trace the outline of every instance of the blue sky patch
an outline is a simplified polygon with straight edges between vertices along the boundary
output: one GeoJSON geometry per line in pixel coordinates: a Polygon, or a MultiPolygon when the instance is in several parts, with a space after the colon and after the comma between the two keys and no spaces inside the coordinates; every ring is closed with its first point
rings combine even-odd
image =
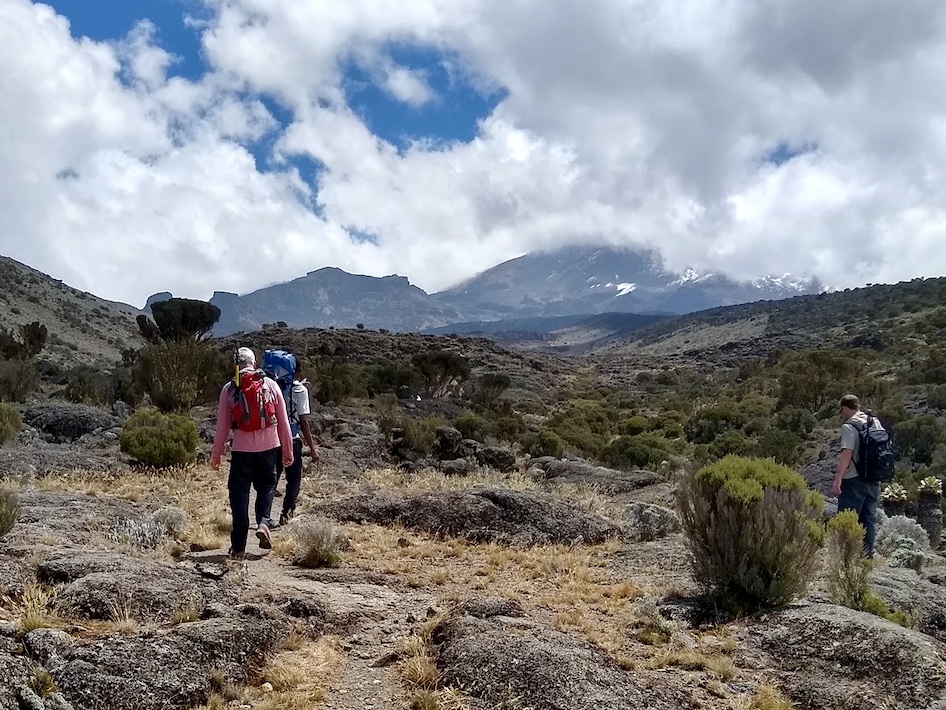
{"type": "Polygon", "coordinates": [[[794,146],[784,141],[779,141],[776,145],[763,156],[763,162],[772,164],[778,167],[801,155],[814,151],[816,147],[815,145],[805,144],[798,146],[794,146]]]}
{"type": "Polygon", "coordinates": [[[208,12],[200,0],[43,0],[58,13],[69,20],[73,37],[86,37],[98,41],[113,41],[122,39],[142,20],[148,19],[156,26],[156,43],[178,59],[168,67],[168,74],[194,80],[199,79],[207,69],[201,53],[200,29],[185,25],[185,15],[196,18],[205,18],[208,12]]]}
{"type": "Polygon", "coordinates": [[[456,69],[460,66],[458,58],[435,48],[399,44],[386,46],[383,51],[395,66],[422,73],[433,94],[432,100],[420,106],[404,103],[390,94],[383,85],[384,78],[375,68],[362,66],[354,57],[341,64],[346,99],[353,112],[360,117],[375,135],[402,150],[415,141],[421,140],[435,143],[470,142],[477,134],[477,122],[488,116],[505,97],[505,91],[484,93],[472,84],[468,76],[456,69]]]}

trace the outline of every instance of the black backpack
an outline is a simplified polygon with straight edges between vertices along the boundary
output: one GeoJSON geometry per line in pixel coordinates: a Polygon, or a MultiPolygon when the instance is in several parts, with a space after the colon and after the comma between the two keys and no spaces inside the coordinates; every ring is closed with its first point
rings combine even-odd
{"type": "Polygon", "coordinates": [[[860,440],[858,452],[858,459],[855,463],[855,467],[859,475],[869,482],[883,482],[893,478],[895,459],[888,432],[881,428],[871,427],[875,420],[870,411],[867,411],[867,424],[862,426],[856,421],[850,422],[858,432],[860,440]]]}

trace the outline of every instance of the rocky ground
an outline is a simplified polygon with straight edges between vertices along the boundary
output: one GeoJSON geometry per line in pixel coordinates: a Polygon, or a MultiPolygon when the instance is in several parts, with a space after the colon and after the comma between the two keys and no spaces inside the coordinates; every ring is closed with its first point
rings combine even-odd
{"type": "MultiPolygon", "coordinates": [[[[73,411],[65,420],[42,408],[23,417],[29,425],[15,445],[0,451],[0,476],[17,485],[22,509],[18,523],[0,543],[0,707],[73,710],[275,708],[543,709],[724,708],[735,710],[946,709],[946,567],[940,557],[926,552],[923,573],[884,564],[872,576],[873,587],[890,604],[914,614],[916,630],[830,604],[820,577],[804,599],[783,610],[732,620],[710,619],[700,601],[671,505],[672,473],[615,471],[579,461],[483,459],[445,431],[439,446],[449,462],[425,461],[399,467],[387,454],[374,424],[337,410],[318,414],[323,461],[307,469],[300,515],[291,526],[275,531],[273,551],[258,550],[251,532],[248,560],[241,564],[226,559],[229,522],[224,478],[204,465],[162,475],[137,473],[120,461],[113,435],[123,413],[73,411]],[[312,569],[296,564],[316,536],[331,538],[340,558],[336,567],[312,569]]],[[[212,421],[200,425],[207,438],[212,421]]]]}

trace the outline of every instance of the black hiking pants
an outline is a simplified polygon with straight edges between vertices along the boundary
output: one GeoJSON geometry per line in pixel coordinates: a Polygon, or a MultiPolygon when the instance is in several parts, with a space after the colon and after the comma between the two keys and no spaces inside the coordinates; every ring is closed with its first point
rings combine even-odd
{"type": "MultiPolygon", "coordinates": [[[[285,470],[286,478],[286,487],[283,502],[281,519],[287,519],[293,515],[300,491],[303,468],[303,461],[302,457],[303,445],[302,439],[297,437],[293,441],[293,463],[285,470]]],[[[281,457],[279,457],[277,465],[277,474],[276,478],[278,483],[279,476],[283,469],[281,457]]]]}
{"type": "Polygon", "coordinates": [[[276,466],[281,454],[280,447],[271,450],[259,452],[248,452],[232,451],[231,457],[228,487],[232,519],[231,550],[233,554],[245,552],[249,527],[249,516],[248,509],[251,484],[256,491],[255,516],[257,525],[261,524],[272,525],[269,516],[276,484],[276,466]]]}

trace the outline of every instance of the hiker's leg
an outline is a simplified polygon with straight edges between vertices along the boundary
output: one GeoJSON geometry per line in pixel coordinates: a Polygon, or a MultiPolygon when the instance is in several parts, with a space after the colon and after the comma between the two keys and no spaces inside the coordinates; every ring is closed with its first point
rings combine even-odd
{"type": "Polygon", "coordinates": [[[257,525],[262,524],[271,525],[270,515],[275,487],[276,473],[276,462],[281,453],[281,447],[271,450],[256,453],[256,464],[254,468],[253,484],[256,490],[256,502],[255,509],[257,525]]]}
{"type": "Polygon", "coordinates": [[[239,554],[245,551],[249,526],[248,508],[250,487],[253,476],[253,461],[251,452],[231,452],[230,470],[228,480],[228,489],[231,512],[232,528],[230,537],[232,553],[239,554]]]}
{"type": "Polygon", "coordinates": [[[843,479],[841,483],[841,493],[838,499],[838,513],[842,512],[846,510],[853,510],[860,519],[861,510],[863,505],[864,493],[862,486],[860,484],[862,480],[858,477],[843,479]]]}
{"type": "Polygon", "coordinates": [[[872,483],[864,482],[865,496],[864,502],[859,520],[866,530],[865,535],[864,548],[866,553],[871,557],[874,552],[874,548],[876,529],[876,514],[880,491],[880,483],[872,483]]]}
{"type": "Polygon", "coordinates": [[[294,459],[292,464],[286,471],[286,488],[283,503],[281,520],[290,518],[294,512],[301,486],[303,466],[302,456],[303,444],[301,438],[296,438],[293,443],[294,459]]]}

